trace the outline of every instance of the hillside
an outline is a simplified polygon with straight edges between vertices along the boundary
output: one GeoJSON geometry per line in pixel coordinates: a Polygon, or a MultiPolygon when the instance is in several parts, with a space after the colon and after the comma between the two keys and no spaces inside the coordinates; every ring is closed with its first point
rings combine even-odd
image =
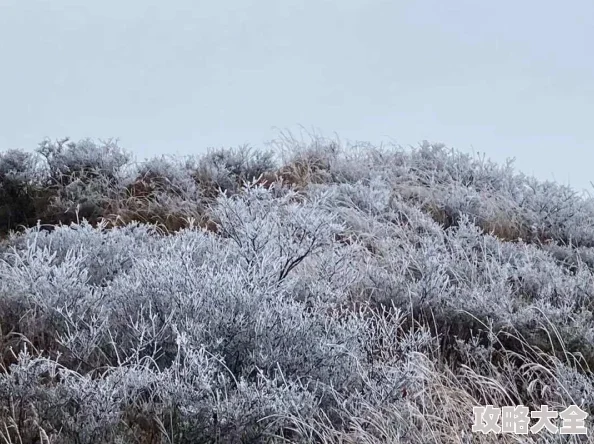
{"type": "Polygon", "coordinates": [[[113,141],[43,141],[34,153],[14,150],[0,153],[0,315],[0,443],[249,443],[272,442],[381,443],[594,442],[594,436],[539,434],[525,436],[472,433],[474,405],[541,407],[560,411],[573,404],[594,416],[594,200],[558,183],[540,181],[516,171],[511,161],[504,165],[426,142],[415,148],[352,146],[317,138],[305,143],[283,135],[269,151],[248,148],[212,150],[200,157],[156,158],[138,163],[113,141]]]}

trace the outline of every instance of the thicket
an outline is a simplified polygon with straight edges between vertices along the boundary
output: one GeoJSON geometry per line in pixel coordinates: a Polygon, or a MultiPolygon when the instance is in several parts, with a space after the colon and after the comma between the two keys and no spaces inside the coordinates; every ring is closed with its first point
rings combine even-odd
{"type": "Polygon", "coordinates": [[[163,157],[137,162],[114,142],[44,140],[33,153],[16,150],[0,153],[0,229],[5,236],[0,247],[0,443],[178,443],[338,442],[347,443],[593,442],[593,438],[568,435],[473,435],[473,405],[525,405],[537,410],[542,403],[560,411],[572,403],[594,415],[594,200],[557,183],[540,181],[515,171],[511,161],[503,165],[426,142],[416,148],[349,146],[319,137],[305,143],[284,135],[267,152],[250,148],[212,150],[203,156],[180,159],[163,157]]]}

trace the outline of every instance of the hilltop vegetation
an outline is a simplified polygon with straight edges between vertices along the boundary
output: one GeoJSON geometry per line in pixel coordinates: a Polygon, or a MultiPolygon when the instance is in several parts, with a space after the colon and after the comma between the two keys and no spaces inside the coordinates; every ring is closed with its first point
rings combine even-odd
{"type": "Polygon", "coordinates": [[[594,416],[594,200],[557,183],[540,181],[515,171],[511,162],[504,165],[427,143],[413,149],[352,146],[318,138],[306,143],[282,136],[270,152],[248,148],[212,150],[200,157],[156,158],[138,163],[114,142],[43,141],[34,153],[15,150],[0,153],[0,310],[0,443],[226,443],[301,442],[347,443],[594,442],[590,436],[472,434],[473,406],[544,405],[559,411],[574,403],[594,416]]]}

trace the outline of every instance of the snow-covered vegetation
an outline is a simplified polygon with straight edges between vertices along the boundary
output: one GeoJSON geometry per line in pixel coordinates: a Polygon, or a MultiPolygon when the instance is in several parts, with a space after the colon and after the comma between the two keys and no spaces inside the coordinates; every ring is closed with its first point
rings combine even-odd
{"type": "Polygon", "coordinates": [[[0,155],[0,306],[0,443],[117,443],[249,443],[272,442],[379,443],[594,442],[592,435],[484,435],[471,432],[474,405],[564,408],[573,404],[594,415],[594,200],[560,184],[539,181],[515,171],[511,162],[504,165],[428,143],[412,149],[344,145],[317,137],[305,143],[283,135],[268,152],[249,148],[212,150],[204,156],[181,159],[162,157],[138,163],[115,143],[44,141],[34,153],[12,150],[0,155]]]}

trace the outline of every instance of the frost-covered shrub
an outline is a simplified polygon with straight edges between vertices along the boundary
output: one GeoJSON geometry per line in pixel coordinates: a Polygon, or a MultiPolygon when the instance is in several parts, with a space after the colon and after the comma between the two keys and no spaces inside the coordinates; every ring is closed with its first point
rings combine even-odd
{"type": "Polygon", "coordinates": [[[325,183],[340,179],[337,177],[333,177],[331,172],[334,164],[340,156],[341,147],[339,142],[314,135],[310,136],[311,141],[307,142],[297,140],[291,133],[282,134],[279,139],[272,142],[272,143],[282,160],[283,164],[278,173],[285,183],[299,187],[304,187],[311,183],[325,183]]]}
{"type": "Polygon", "coordinates": [[[586,267],[592,271],[594,271],[594,247],[573,247],[565,245],[551,244],[545,244],[542,248],[550,253],[558,262],[561,265],[571,273],[574,274],[583,268],[586,267]]]}
{"type": "Polygon", "coordinates": [[[227,191],[231,193],[237,192],[245,182],[249,183],[264,176],[271,176],[276,168],[276,160],[273,152],[256,150],[246,146],[235,149],[220,149],[212,150],[194,162],[194,177],[200,185],[205,196],[214,197],[218,194],[218,190],[227,191]]]}
{"type": "Polygon", "coordinates": [[[114,225],[124,225],[129,222],[134,221],[156,224],[168,231],[173,232],[188,226],[190,219],[197,219],[201,220],[205,210],[204,197],[192,175],[192,171],[186,163],[173,158],[162,156],[152,158],[131,167],[122,175],[117,191],[117,195],[111,198],[105,207],[103,213],[103,218],[114,225]]]}
{"type": "Polygon", "coordinates": [[[133,173],[134,177],[130,182],[128,186],[130,193],[134,196],[145,197],[157,192],[181,196],[190,199],[198,197],[197,185],[193,178],[189,169],[184,163],[173,158],[163,157],[154,157],[138,164],[133,173]]]}
{"type": "Polygon", "coordinates": [[[149,236],[155,236],[154,227],[135,223],[125,226],[118,230],[105,230],[106,224],[100,224],[93,228],[88,222],[84,222],[79,225],[57,226],[50,234],[46,231],[40,231],[35,228],[28,229],[23,235],[16,238],[12,245],[18,251],[24,251],[31,248],[40,249],[48,248],[56,254],[53,263],[58,264],[64,260],[69,251],[76,249],[84,249],[86,254],[80,258],[83,267],[87,270],[89,278],[88,283],[92,285],[105,285],[115,275],[129,268],[133,259],[144,251],[142,244],[149,236]]]}
{"type": "Polygon", "coordinates": [[[32,185],[40,178],[41,172],[38,164],[38,160],[33,153],[31,153],[16,149],[12,149],[0,154],[0,179],[5,187],[5,181],[9,181],[21,184],[21,186],[32,185]]]}
{"type": "Polygon", "coordinates": [[[18,150],[10,150],[0,154],[0,230],[14,229],[20,224],[29,224],[36,216],[36,197],[40,195],[42,190],[40,186],[43,180],[43,171],[39,168],[38,161],[34,154],[18,150]]]}
{"type": "Polygon", "coordinates": [[[272,151],[266,151],[254,150],[246,145],[238,149],[224,149],[214,150],[208,153],[201,161],[208,162],[217,168],[223,169],[229,172],[232,176],[242,178],[248,181],[258,177],[264,173],[272,171],[275,167],[275,163],[272,151]]]}
{"type": "Polygon", "coordinates": [[[47,139],[40,143],[36,151],[45,159],[46,176],[43,184],[51,193],[38,218],[47,223],[69,223],[73,221],[77,222],[85,218],[94,222],[102,216],[105,209],[119,192],[119,182],[123,168],[129,161],[131,156],[117,145],[115,141],[103,142],[99,145],[89,139],[74,142],[64,139],[53,142],[47,139]]]}
{"type": "Polygon", "coordinates": [[[53,184],[66,185],[77,179],[87,181],[100,176],[110,179],[114,178],[122,167],[126,165],[131,159],[130,155],[117,145],[116,141],[111,140],[98,145],[90,139],[84,139],[76,143],[67,138],[53,142],[48,139],[41,142],[36,151],[45,158],[53,184]]]}
{"type": "Polygon", "coordinates": [[[119,219],[47,227],[41,224],[5,241],[0,250],[0,441],[85,443],[306,442],[471,442],[491,442],[469,432],[474,405],[549,405],[559,410],[573,403],[594,415],[594,295],[589,221],[594,213],[592,201],[552,184],[544,184],[490,162],[428,143],[414,150],[360,148],[352,151],[320,141],[287,151],[288,164],[305,166],[293,183],[283,181],[284,170],[240,152],[226,152],[201,164],[156,158],[118,175],[113,183],[97,177],[61,184],[59,199],[76,190],[77,199],[102,195],[101,184],[111,183],[102,211],[119,219]],[[166,233],[155,224],[126,223],[138,219],[177,228],[166,233]],[[264,183],[258,176],[275,172],[273,183],[264,183]],[[217,229],[204,227],[202,217],[208,217],[217,229]]]}

